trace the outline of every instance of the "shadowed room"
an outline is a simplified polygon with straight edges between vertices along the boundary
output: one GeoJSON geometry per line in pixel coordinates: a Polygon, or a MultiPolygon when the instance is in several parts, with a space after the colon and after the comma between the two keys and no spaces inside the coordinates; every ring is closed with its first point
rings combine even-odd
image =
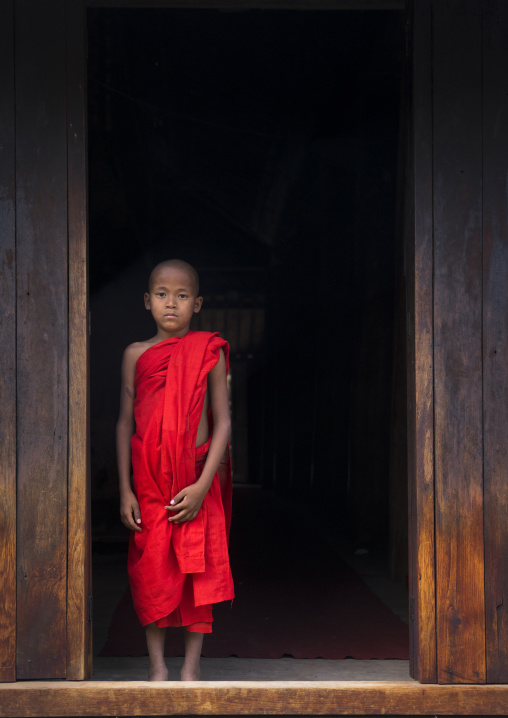
{"type": "MultiPolygon", "coordinates": [[[[213,636],[205,639],[204,656],[250,658],[407,659],[407,529],[405,289],[402,231],[404,172],[404,13],[400,11],[338,11],[88,10],[88,90],[91,348],[91,435],[95,653],[104,656],[143,656],[146,648],[128,597],[126,568],[127,530],[120,524],[115,449],[122,351],[130,343],[154,335],[153,321],[142,303],[148,276],[156,262],[176,256],[195,265],[200,275],[203,306],[191,328],[219,332],[231,345],[230,388],[234,498],[230,551],[237,596],[232,606],[218,606],[213,636]]],[[[168,636],[167,655],[181,656],[180,639],[168,636]]]]}

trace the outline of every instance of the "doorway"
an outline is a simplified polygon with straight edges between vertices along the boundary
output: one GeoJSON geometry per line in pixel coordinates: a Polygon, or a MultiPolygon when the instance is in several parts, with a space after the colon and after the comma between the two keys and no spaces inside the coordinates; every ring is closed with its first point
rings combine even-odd
{"type": "MultiPolygon", "coordinates": [[[[114,443],[120,358],[125,345],[152,331],[141,301],[150,267],[168,256],[182,256],[200,269],[205,304],[195,328],[220,331],[231,342],[235,475],[238,496],[263,496],[282,503],[298,527],[302,517],[341,557],[363,575],[375,572],[373,585],[404,584],[407,548],[407,480],[405,470],[404,284],[401,239],[397,222],[401,86],[404,40],[402,11],[328,12],[255,11],[228,13],[211,10],[89,10],[90,275],[92,319],[92,471],[95,560],[109,573],[125,549],[125,536],[118,521],[114,443]]],[[[120,601],[122,584],[106,588],[120,601]]]]}

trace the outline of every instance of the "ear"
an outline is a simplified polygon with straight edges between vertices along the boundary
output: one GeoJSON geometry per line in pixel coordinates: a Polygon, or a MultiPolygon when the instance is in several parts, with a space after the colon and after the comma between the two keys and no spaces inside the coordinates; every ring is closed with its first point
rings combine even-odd
{"type": "Polygon", "coordinates": [[[146,311],[151,309],[150,299],[150,296],[148,292],[145,292],[144,297],[144,303],[146,311]]]}
{"type": "Polygon", "coordinates": [[[194,306],[194,313],[199,313],[200,310],[203,302],[203,296],[202,298],[201,296],[196,298],[194,306]]]}

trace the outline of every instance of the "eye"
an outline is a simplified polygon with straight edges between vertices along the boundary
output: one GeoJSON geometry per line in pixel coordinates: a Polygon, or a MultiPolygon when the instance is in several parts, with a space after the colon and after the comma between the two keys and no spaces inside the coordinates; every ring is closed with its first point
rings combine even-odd
{"type": "Polygon", "coordinates": [[[163,292],[157,292],[156,295],[157,297],[161,297],[162,298],[166,296],[167,295],[163,292]]]}
{"type": "Polygon", "coordinates": [[[184,299],[188,298],[188,295],[184,294],[179,294],[178,297],[184,299]]]}

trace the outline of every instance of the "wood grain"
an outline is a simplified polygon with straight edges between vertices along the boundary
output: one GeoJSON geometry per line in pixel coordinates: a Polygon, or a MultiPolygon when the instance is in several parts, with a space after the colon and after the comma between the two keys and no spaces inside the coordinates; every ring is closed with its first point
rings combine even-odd
{"type": "Polygon", "coordinates": [[[508,683],[508,613],[504,604],[508,597],[508,484],[507,480],[508,454],[507,430],[508,424],[508,219],[506,168],[508,164],[508,45],[506,41],[508,30],[508,4],[494,1],[485,6],[484,26],[483,95],[483,300],[484,459],[485,545],[487,655],[487,681],[494,683],[508,683]]]}
{"type": "Polygon", "coordinates": [[[482,3],[478,0],[449,0],[433,4],[434,95],[433,167],[434,243],[434,343],[436,538],[438,682],[480,683],[486,680],[485,653],[482,430],[482,75],[482,3]]]}
{"type": "Polygon", "coordinates": [[[414,715],[505,715],[508,710],[508,686],[455,686],[421,685],[415,682],[201,682],[192,685],[172,682],[153,684],[146,682],[92,682],[79,683],[71,682],[42,682],[7,684],[0,686],[0,714],[1,718],[39,716],[99,716],[214,715],[414,715]]]}
{"type": "Polygon", "coordinates": [[[85,78],[86,60],[85,9],[82,0],[67,1],[67,102],[68,154],[68,236],[69,258],[69,450],[68,483],[68,565],[67,588],[67,680],[90,678],[92,669],[91,619],[88,613],[88,600],[92,593],[91,578],[91,551],[89,409],[89,351],[87,269],[88,256],[87,239],[86,109],[85,78]]]}
{"type": "Polygon", "coordinates": [[[18,467],[17,554],[17,678],[65,677],[66,670],[67,473],[67,425],[68,421],[67,374],[67,166],[65,88],[65,23],[64,0],[51,0],[42,4],[37,0],[19,0],[15,3],[16,91],[17,326],[18,467]]]}
{"type": "Polygon", "coordinates": [[[0,612],[0,681],[15,681],[16,619],[16,292],[15,203],[14,106],[14,22],[13,2],[5,2],[0,5],[0,84],[3,101],[0,106],[0,272],[1,276],[0,289],[0,464],[0,601],[2,608],[0,612]]]}
{"type": "Polygon", "coordinates": [[[432,284],[433,262],[432,239],[433,226],[432,207],[432,109],[431,0],[419,0],[411,3],[410,48],[412,59],[409,70],[409,83],[412,90],[411,120],[408,153],[408,189],[406,215],[407,259],[408,363],[408,445],[409,521],[410,646],[411,675],[422,683],[437,682],[435,576],[434,503],[434,410],[433,375],[433,301],[432,284]]]}

